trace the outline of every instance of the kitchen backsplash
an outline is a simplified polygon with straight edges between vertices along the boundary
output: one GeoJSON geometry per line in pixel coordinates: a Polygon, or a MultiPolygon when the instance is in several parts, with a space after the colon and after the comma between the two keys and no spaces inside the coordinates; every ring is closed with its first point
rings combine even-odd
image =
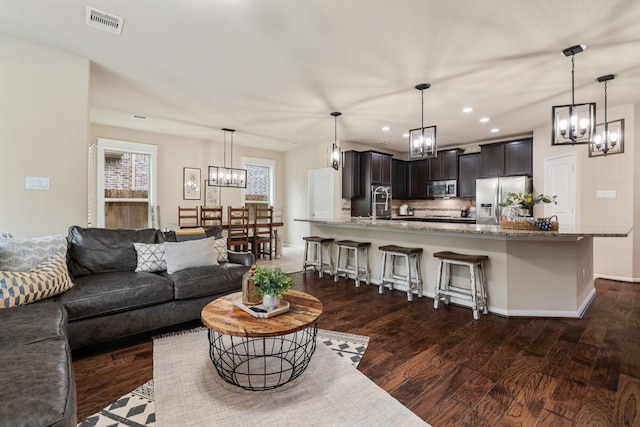
{"type": "MultiPolygon", "coordinates": [[[[413,215],[417,217],[442,216],[460,217],[462,210],[471,207],[475,207],[475,200],[459,199],[453,198],[451,199],[417,200],[392,200],[392,216],[399,216],[399,206],[406,204],[414,209],[413,215]]],[[[342,199],[342,217],[351,217],[351,199],[342,199]]]]}

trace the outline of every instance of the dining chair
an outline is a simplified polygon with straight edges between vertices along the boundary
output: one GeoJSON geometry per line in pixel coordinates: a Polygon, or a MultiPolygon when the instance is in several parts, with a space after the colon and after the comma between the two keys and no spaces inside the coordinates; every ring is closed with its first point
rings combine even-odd
{"type": "Polygon", "coordinates": [[[212,207],[200,206],[200,223],[201,227],[206,228],[217,226],[223,227],[223,209],[221,206],[217,207],[212,207]]]}
{"type": "Polygon", "coordinates": [[[273,218],[273,207],[256,207],[254,227],[252,242],[252,251],[257,259],[262,255],[268,256],[271,261],[272,257],[272,248],[274,239],[273,218]]]}
{"type": "Polygon", "coordinates": [[[234,249],[240,246],[241,250],[248,250],[250,241],[249,234],[249,209],[244,207],[240,208],[234,208],[230,206],[228,208],[228,230],[227,243],[228,249],[234,249]]]}
{"type": "Polygon", "coordinates": [[[200,226],[199,222],[198,207],[183,207],[179,206],[178,209],[179,209],[178,224],[180,228],[194,228],[200,226]]]}

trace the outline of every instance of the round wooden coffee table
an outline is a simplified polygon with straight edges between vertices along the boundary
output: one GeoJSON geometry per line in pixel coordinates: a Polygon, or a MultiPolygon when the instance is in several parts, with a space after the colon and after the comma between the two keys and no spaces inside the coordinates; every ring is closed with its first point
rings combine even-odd
{"type": "Polygon", "coordinates": [[[289,311],[270,318],[257,318],[235,306],[234,301],[242,298],[241,293],[235,293],[217,299],[205,306],[201,313],[202,322],[209,330],[210,357],[218,373],[226,382],[248,390],[267,390],[279,387],[300,376],[306,369],[316,348],[316,340],[318,319],[322,312],[322,303],[315,297],[303,292],[291,290],[283,294],[283,299],[290,304],[289,311]]]}

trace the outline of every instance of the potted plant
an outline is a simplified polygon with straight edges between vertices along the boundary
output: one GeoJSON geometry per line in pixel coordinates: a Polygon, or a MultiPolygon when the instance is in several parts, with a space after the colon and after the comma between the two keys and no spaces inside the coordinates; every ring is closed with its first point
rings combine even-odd
{"type": "Polygon", "coordinates": [[[292,279],[285,274],[281,268],[277,267],[273,269],[264,267],[257,267],[254,276],[254,282],[256,286],[255,291],[256,294],[263,296],[263,304],[269,311],[279,306],[282,294],[291,288],[292,279]]]}

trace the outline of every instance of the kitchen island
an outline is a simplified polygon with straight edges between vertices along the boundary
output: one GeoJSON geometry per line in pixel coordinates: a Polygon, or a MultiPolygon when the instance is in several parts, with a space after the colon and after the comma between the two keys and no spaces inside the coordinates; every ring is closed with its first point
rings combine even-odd
{"type": "MultiPolygon", "coordinates": [[[[380,279],[381,255],[378,246],[390,244],[423,248],[422,268],[423,292],[426,296],[433,297],[436,284],[437,270],[437,260],[431,255],[438,251],[450,251],[468,254],[489,255],[485,275],[488,290],[489,311],[506,316],[540,316],[578,318],[582,316],[595,295],[593,267],[593,237],[628,237],[632,227],[612,225],[595,226],[561,225],[558,231],[526,231],[502,229],[498,226],[392,220],[374,220],[363,218],[340,218],[335,219],[295,219],[310,223],[310,234],[320,236],[371,242],[370,261],[372,282],[377,285],[380,279]]],[[[468,286],[468,271],[453,268],[452,279],[456,286],[468,286]]],[[[455,304],[468,305],[466,301],[451,299],[455,304]]],[[[420,299],[415,298],[413,303],[421,303],[420,299]]]]}

